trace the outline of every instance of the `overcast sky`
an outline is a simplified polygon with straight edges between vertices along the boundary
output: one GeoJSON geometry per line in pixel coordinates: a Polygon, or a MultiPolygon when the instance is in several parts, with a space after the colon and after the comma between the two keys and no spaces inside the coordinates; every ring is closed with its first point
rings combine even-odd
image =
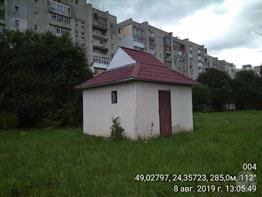
{"type": "Polygon", "coordinates": [[[260,65],[262,62],[262,0],[176,0],[88,0],[95,7],[105,11],[109,11],[113,15],[117,16],[118,23],[131,17],[134,21],[141,22],[148,21],[149,24],[168,32],[173,32],[173,36],[177,36],[182,39],[187,38],[196,43],[205,45],[208,50],[208,54],[233,63],[239,68],[244,64],[260,65]]]}

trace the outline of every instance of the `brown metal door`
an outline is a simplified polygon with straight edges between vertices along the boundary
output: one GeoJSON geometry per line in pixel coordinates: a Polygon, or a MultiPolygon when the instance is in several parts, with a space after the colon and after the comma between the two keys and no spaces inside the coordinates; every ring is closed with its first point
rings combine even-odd
{"type": "Polygon", "coordinates": [[[171,127],[171,106],[170,91],[167,91],[159,90],[159,117],[160,131],[160,135],[163,136],[168,136],[172,134],[171,127]]]}

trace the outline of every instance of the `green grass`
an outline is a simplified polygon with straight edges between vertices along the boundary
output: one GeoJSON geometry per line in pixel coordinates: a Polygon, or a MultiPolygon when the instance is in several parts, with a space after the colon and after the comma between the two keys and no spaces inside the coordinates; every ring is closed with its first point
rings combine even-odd
{"type": "MultiPolygon", "coordinates": [[[[24,131],[0,131],[0,196],[86,196],[189,196],[220,196],[225,197],[244,196],[262,196],[261,188],[262,170],[262,111],[239,111],[241,112],[201,113],[194,114],[195,132],[175,135],[169,138],[157,138],[147,142],[123,140],[119,141],[84,135],[81,129],[47,129],[24,131]],[[198,173],[210,174],[219,173],[236,175],[241,171],[243,162],[256,163],[258,169],[254,171],[258,178],[257,183],[258,191],[254,193],[176,193],[172,192],[174,182],[155,182],[147,183],[134,181],[136,174],[145,173],[167,173],[171,174],[198,173]]],[[[180,185],[195,185],[198,183],[182,183],[180,185]]]]}

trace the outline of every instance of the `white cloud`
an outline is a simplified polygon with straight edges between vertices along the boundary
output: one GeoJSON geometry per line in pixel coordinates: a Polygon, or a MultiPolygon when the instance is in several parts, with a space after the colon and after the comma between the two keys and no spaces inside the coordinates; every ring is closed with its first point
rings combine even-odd
{"type": "Polygon", "coordinates": [[[257,32],[262,26],[262,0],[218,0],[214,1],[204,0],[121,0],[88,0],[94,1],[101,7],[118,17],[118,22],[131,18],[138,22],[148,21],[152,25],[168,32],[173,32],[173,35],[182,38],[188,38],[194,42],[207,47],[209,54],[233,63],[239,67],[247,63],[255,65],[261,64],[262,60],[262,36],[255,35],[251,32],[257,32]]]}
{"type": "MultiPolygon", "coordinates": [[[[243,15],[250,4],[250,1],[246,0],[246,1],[227,0],[220,4],[216,5],[210,5],[203,9],[197,11],[191,15],[181,19],[175,24],[166,23],[163,29],[173,32],[174,36],[177,36],[181,38],[189,38],[190,40],[199,44],[203,44],[208,48],[208,52],[211,55],[216,56],[220,59],[224,59],[235,64],[239,67],[244,64],[260,65],[262,61],[262,37],[257,38],[252,34],[251,29],[255,27],[256,28],[257,22],[253,26],[253,21],[245,21],[243,15]]],[[[262,18],[257,18],[258,22],[262,25],[262,18]]]]}
{"type": "Polygon", "coordinates": [[[232,63],[236,64],[237,68],[241,68],[242,65],[246,64],[250,64],[254,66],[261,65],[262,63],[262,48],[254,48],[240,47],[242,48],[238,48],[224,49],[217,52],[211,52],[211,55],[217,57],[221,58],[219,59],[224,59],[229,62],[234,62],[232,63]]]}
{"type": "Polygon", "coordinates": [[[225,35],[230,28],[234,24],[236,17],[240,11],[243,3],[240,3],[236,1],[225,1],[221,4],[217,5],[211,5],[204,9],[197,11],[193,14],[182,19],[175,25],[171,24],[167,24],[164,28],[168,31],[172,31],[176,35],[182,38],[189,38],[193,41],[199,43],[206,43],[211,41],[216,40],[225,35]]]}

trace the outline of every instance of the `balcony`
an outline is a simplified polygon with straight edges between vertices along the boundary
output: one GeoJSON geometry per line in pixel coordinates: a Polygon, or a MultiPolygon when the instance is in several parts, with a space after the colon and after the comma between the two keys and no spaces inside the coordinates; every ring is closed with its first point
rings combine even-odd
{"type": "Polygon", "coordinates": [[[107,24],[101,23],[103,22],[95,21],[93,19],[92,24],[93,22],[93,27],[94,27],[100,30],[107,31],[108,27],[107,24]]]}
{"type": "Polygon", "coordinates": [[[95,39],[104,41],[108,40],[108,38],[106,34],[101,33],[94,31],[93,32],[93,36],[95,39]]]}
{"type": "Polygon", "coordinates": [[[70,17],[71,13],[71,11],[70,6],[65,5],[61,3],[51,0],[49,0],[48,5],[48,7],[49,11],[55,13],[69,17],[70,17]]]}
{"type": "Polygon", "coordinates": [[[105,31],[109,30],[108,29],[108,23],[107,18],[105,18],[101,16],[99,16],[95,13],[94,15],[93,13],[92,21],[93,27],[100,30],[105,31]]]}
{"type": "Polygon", "coordinates": [[[101,64],[100,68],[107,68],[107,67],[109,64],[109,58],[100,57],[96,56],[94,56],[93,61],[93,63],[101,64]]]}
{"type": "Polygon", "coordinates": [[[101,51],[107,52],[108,50],[108,46],[105,44],[107,43],[103,43],[94,41],[93,44],[93,48],[101,51]]]}
{"type": "Polygon", "coordinates": [[[136,47],[143,49],[145,48],[142,38],[134,36],[133,39],[133,46],[136,47]]]}

